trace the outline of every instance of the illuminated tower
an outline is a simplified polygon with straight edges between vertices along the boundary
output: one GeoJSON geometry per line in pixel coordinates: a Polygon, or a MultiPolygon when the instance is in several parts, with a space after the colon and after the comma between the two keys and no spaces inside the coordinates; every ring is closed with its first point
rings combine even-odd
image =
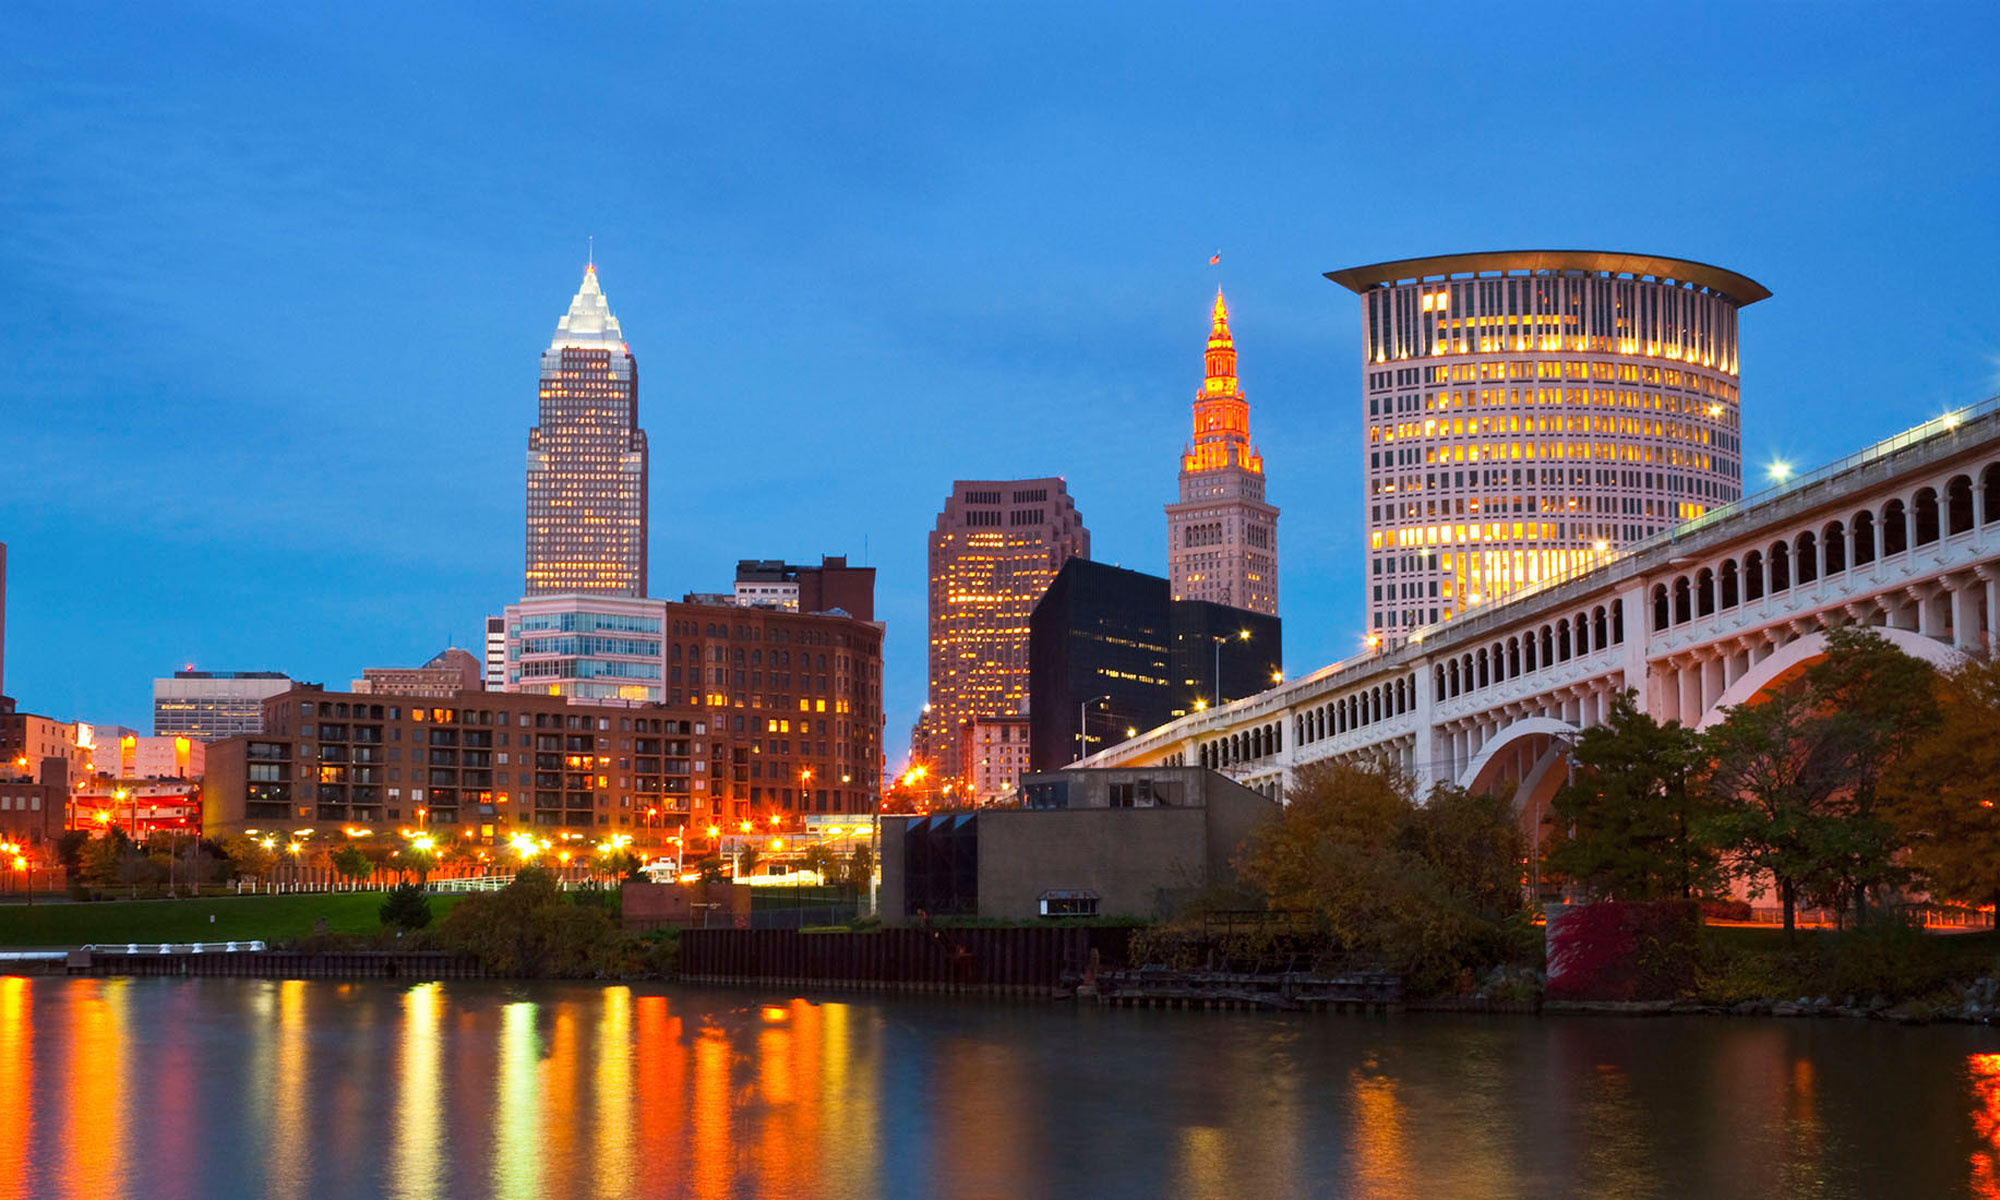
{"type": "Polygon", "coordinates": [[[1009,716],[1022,713],[1029,687],[1029,617],[1057,573],[1071,557],[1089,558],[1090,537],[1060,477],[1005,481],[956,481],[929,539],[929,701],[912,734],[912,755],[948,781],[964,777],[961,727],[975,718],[1009,716]]]}
{"type": "Polygon", "coordinates": [[[1249,439],[1249,407],[1238,380],[1235,353],[1224,297],[1218,288],[1205,358],[1205,380],[1193,403],[1193,440],[1182,456],[1178,501],[1165,507],[1169,529],[1169,579],[1174,599],[1204,600],[1268,615],[1276,615],[1278,555],[1276,528],[1279,509],[1265,502],[1264,463],[1249,439]]]}
{"type": "Polygon", "coordinates": [[[1736,272],[1687,260],[1591,251],[1477,252],[1397,261],[1327,273],[1362,298],[1368,642],[1393,646],[1425,626],[1584,566],[1742,496],[1737,311],[1771,293],[1736,272]]]}
{"type": "Polygon", "coordinates": [[[580,593],[643,597],[647,588],[648,453],[645,433],[637,425],[637,368],[591,266],[541,361],[538,425],[531,429],[527,460],[526,595],[580,593]]]}

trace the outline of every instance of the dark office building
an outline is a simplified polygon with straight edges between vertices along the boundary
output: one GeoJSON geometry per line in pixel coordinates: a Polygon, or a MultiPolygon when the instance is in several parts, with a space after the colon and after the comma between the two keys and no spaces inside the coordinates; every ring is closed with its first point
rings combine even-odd
{"type": "Polygon", "coordinates": [[[1281,618],[1209,601],[1183,600],[1172,603],[1171,621],[1172,641],[1172,716],[1184,715],[1197,699],[1212,705],[1256,694],[1281,681],[1282,647],[1281,618]]]}
{"type": "Polygon", "coordinates": [[[1203,601],[1172,601],[1168,580],[1084,559],[1070,559],[1032,612],[1029,625],[1030,761],[1034,771],[1053,770],[1186,713],[1220,695],[1224,703],[1269,688],[1282,660],[1281,619],[1203,601]]]}

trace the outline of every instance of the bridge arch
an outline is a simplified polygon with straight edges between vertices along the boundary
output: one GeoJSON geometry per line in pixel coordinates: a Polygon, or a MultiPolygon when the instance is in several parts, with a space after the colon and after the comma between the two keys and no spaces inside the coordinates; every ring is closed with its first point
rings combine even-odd
{"type": "MultiPolygon", "coordinates": [[[[1720,722],[1727,708],[1747,703],[1776,686],[1783,686],[1813,663],[1825,657],[1826,633],[1815,632],[1797,638],[1754,666],[1743,676],[1727,688],[1703,714],[1697,727],[1705,730],[1720,722]]],[[[1905,653],[1928,662],[1941,669],[1948,669],[1961,661],[1961,655],[1946,644],[1916,632],[1888,626],[1870,626],[1870,631],[1876,633],[1905,653]]]]}
{"type": "Polygon", "coordinates": [[[1580,731],[1565,721],[1547,717],[1532,717],[1515,721],[1476,755],[1457,782],[1469,791],[1494,791],[1511,784],[1516,816],[1531,845],[1539,847],[1542,841],[1541,830],[1556,792],[1569,775],[1566,766],[1569,748],[1580,731]]]}
{"type": "Polygon", "coordinates": [[[1472,791],[1490,789],[1507,781],[1510,754],[1517,760],[1524,741],[1540,738],[1545,742],[1559,742],[1566,744],[1581,732],[1568,722],[1548,717],[1529,717],[1512,722],[1496,737],[1481,748],[1457,779],[1458,785],[1472,791]]]}

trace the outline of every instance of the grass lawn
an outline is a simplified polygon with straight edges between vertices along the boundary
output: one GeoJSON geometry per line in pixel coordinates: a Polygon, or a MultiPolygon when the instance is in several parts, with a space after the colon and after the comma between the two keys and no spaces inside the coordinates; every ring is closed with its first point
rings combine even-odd
{"type": "MultiPolygon", "coordinates": [[[[198,899],[119,901],[0,906],[0,947],[65,947],[96,943],[283,940],[311,935],[317,919],[323,916],[331,933],[370,933],[380,928],[378,909],[387,896],[382,892],[203,897],[198,899]]],[[[439,919],[459,897],[435,894],[429,898],[434,920],[439,919]]]]}

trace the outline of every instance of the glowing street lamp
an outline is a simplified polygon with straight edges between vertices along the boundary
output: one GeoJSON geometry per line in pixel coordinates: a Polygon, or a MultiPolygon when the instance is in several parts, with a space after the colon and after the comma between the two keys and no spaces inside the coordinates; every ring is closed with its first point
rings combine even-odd
{"type": "Polygon", "coordinates": [[[1782,484],[1787,482],[1794,476],[1794,469],[1791,463],[1781,459],[1771,461],[1767,468],[1767,476],[1773,483],[1782,484]]]}

